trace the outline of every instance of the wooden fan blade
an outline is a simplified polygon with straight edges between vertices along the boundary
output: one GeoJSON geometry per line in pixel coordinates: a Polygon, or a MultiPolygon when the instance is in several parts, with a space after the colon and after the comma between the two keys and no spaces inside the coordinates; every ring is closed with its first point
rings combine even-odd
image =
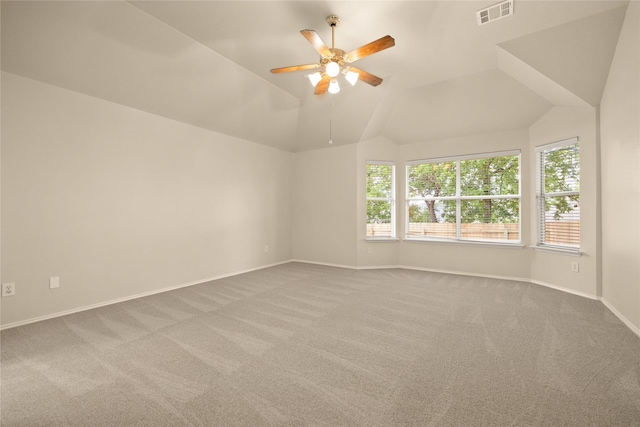
{"type": "Polygon", "coordinates": [[[324,43],[314,30],[305,30],[300,31],[303,36],[308,40],[319,54],[323,57],[331,57],[332,55],[330,50],[324,43]]]}
{"type": "Polygon", "coordinates": [[[382,79],[363,70],[350,66],[348,71],[352,71],[355,72],[359,74],[358,79],[364,82],[373,86],[377,86],[382,83],[383,79],[382,79]]]}
{"type": "Polygon", "coordinates": [[[284,67],[271,69],[271,73],[280,73],[297,71],[313,69],[321,67],[320,66],[320,64],[304,64],[306,65],[301,65],[284,67]]]}
{"type": "Polygon", "coordinates": [[[320,95],[325,94],[329,86],[331,78],[327,75],[323,75],[322,79],[318,83],[316,86],[314,94],[316,95],[320,95]]]}
{"type": "Polygon", "coordinates": [[[353,62],[378,52],[385,49],[395,46],[395,40],[390,36],[388,35],[358,48],[348,53],[345,60],[348,62],[353,62]]]}

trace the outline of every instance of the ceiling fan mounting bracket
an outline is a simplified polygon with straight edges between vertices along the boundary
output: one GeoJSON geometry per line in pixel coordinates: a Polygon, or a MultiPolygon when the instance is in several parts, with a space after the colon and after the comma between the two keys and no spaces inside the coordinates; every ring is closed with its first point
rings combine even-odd
{"type": "Polygon", "coordinates": [[[326,19],[327,23],[332,27],[336,27],[340,21],[339,17],[335,15],[329,15],[326,19]]]}

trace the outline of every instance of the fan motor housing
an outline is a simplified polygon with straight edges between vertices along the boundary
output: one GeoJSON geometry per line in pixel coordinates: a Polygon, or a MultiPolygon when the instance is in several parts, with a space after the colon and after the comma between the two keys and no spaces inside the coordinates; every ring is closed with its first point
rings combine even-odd
{"type": "Polygon", "coordinates": [[[341,68],[344,64],[346,59],[346,53],[344,50],[335,48],[330,48],[332,55],[329,57],[320,57],[320,62],[321,66],[326,66],[327,63],[332,62],[336,62],[341,68]]]}

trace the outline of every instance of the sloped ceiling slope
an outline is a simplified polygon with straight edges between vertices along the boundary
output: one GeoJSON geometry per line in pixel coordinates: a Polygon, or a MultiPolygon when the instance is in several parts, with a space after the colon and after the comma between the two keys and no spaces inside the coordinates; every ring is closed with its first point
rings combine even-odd
{"type": "Polygon", "coordinates": [[[624,18],[626,8],[618,8],[613,10],[587,17],[579,20],[514,39],[500,44],[500,47],[568,90],[592,106],[599,105],[604,89],[609,70],[624,18]]]}
{"type": "Polygon", "coordinates": [[[126,2],[64,2],[2,2],[2,66],[3,70],[194,125],[288,150],[293,150],[299,109],[299,100],[221,55],[126,2]]]}
{"type": "Polygon", "coordinates": [[[531,124],[555,104],[568,102],[598,105],[628,1],[515,1],[515,15],[478,27],[475,12],[496,1],[351,1],[329,2],[301,1],[216,1],[2,2],[2,66],[3,70],[194,125],[294,152],[327,147],[330,130],[335,145],[349,144],[382,135],[399,144],[525,127],[531,124]],[[336,46],[348,51],[390,33],[395,38],[397,46],[358,61],[358,66],[385,79],[378,88],[362,84],[344,88],[338,95],[315,96],[304,72],[272,75],[270,68],[316,62],[319,56],[299,33],[300,29],[315,29],[328,46],[331,42],[331,31],[324,19],[332,13],[342,18],[336,30],[336,46]]]}

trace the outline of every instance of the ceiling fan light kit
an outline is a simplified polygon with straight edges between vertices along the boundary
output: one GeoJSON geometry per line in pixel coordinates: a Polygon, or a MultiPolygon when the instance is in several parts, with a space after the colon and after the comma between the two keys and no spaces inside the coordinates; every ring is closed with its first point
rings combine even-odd
{"type": "Polygon", "coordinates": [[[331,79],[328,89],[328,92],[332,94],[335,94],[339,92],[340,90],[339,84],[335,78],[331,79]]]}
{"type": "Polygon", "coordinates": [[[345,69],[344,74],[345,74],[345,78],[352,86],[355,85],[359,77],[359,73],[354,72],[348,69],[345,69]]]}
{"type": "Polygon", "coordinates": [[[335,78],[340,72],[340,67],[337,62],[331,61],[326,64],[325,69],[325,73],[330,76],[328,77],[335,78]]]}
{"type": "Polygon", "coordinates": [[[335,28],[340,20],[336,15],[330,15],[326,19],[332,30],[332,47],[328,48],[314,30],[301,30],[301,34],[308,40],[320,55],[320,63],[293,66],[271,69],[272,74],[306,70],[317,70],[307,76],[315,90],[314,94],[321,95],[327,92],[334,94],[341,90],[337,78],[341,73],[352,86],[359,80],[373,86],[380,85],[382,79],[367,72],[349,65],[358,60],[395,45],[395,40],[388,35],[356,49],[348,53],[341,49],[335,48],[335,28]]]}
{"type": "Polygon", "coordinates": [[[307,76],[310,80],[313,87],[314,87],[319,83],[322,78],[322,74],[320,72],[316,72],[308,75],[307,76]]]}

